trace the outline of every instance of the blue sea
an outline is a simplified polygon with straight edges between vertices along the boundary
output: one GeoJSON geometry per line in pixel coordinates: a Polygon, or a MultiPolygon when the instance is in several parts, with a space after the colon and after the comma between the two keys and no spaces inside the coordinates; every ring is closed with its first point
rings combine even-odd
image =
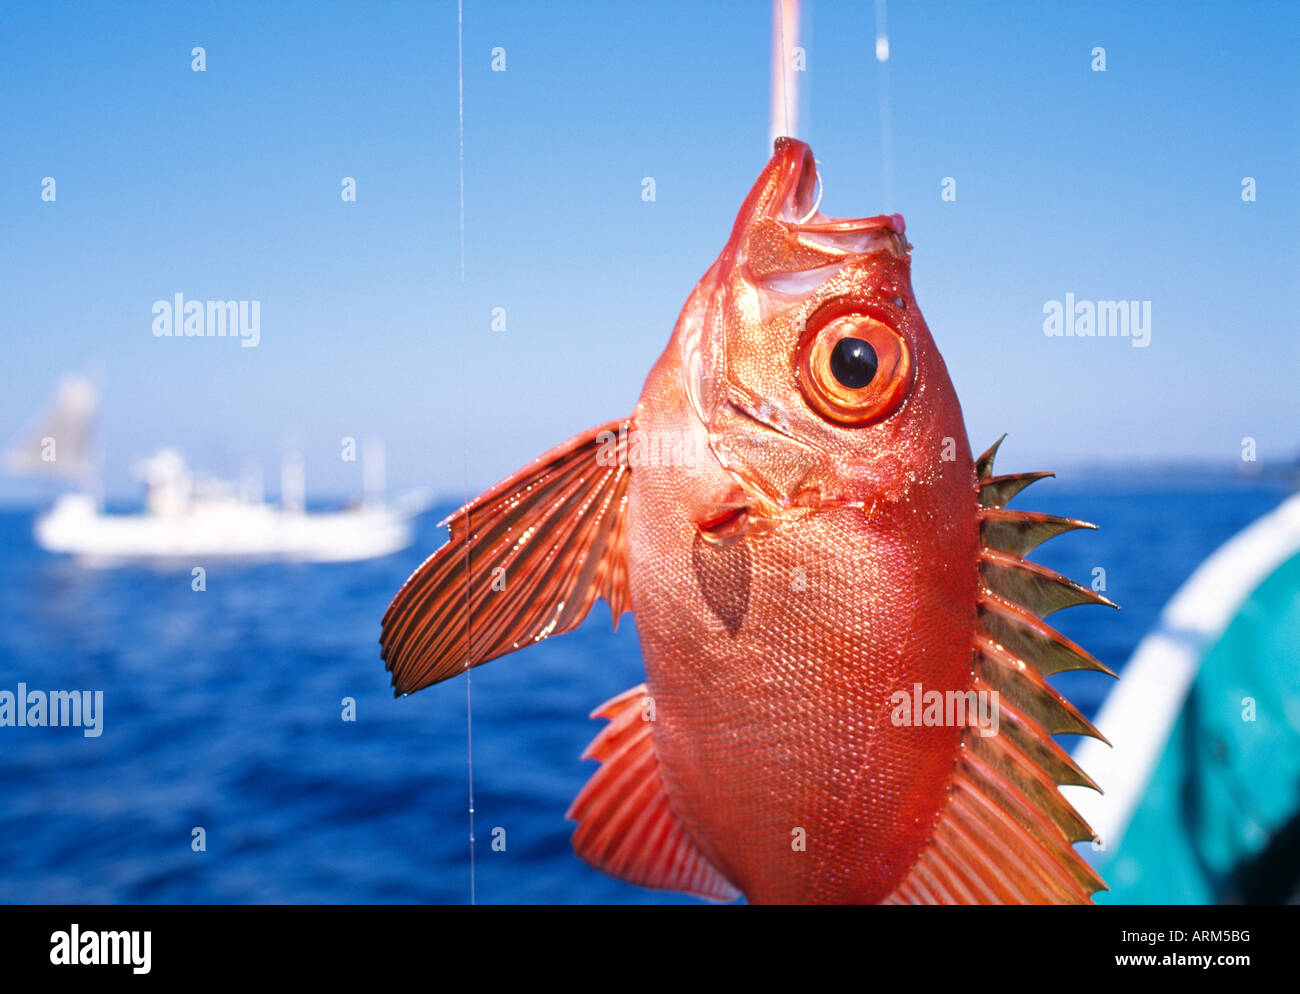
{"type": "MultiPolygon", "coordinates": [[[[389,903],[669,903],[691,900],[632,887],[587,867],[571,852],[565,810],[595,766],[577,758],[602,723],[587,718],[592,707],[643,679],[634,622],[629,616],[615,634],[602,601],[580,630],[478,668],[472,677],[474,856],[471,870],[466,680],[458,679],[395,701],[378,652],[379,620],[392,596],[414,567],[446,538],[436,524],[450,504],[422,517],[415,544],[403,553],[367,563],[338,565],[207,565],[207,591],[193,592],[189,570],[91,569],[38,551],[31,538],[33,511],[0,513],[0,688],[103,690],[103,731],[94,739],[73,728],[0,728],[0,902],[143,903],[389,903]],[[191,848],[196,827],[205,830],[206,852],[191,848]],[[346,698],[355,700],[355,721],[343,721],[346,698]]],[[[1118,671],[1171,594],[1206,554],[1285,497],[1281,483],[1123,475],[1111,470],[1036,484],[1015,506],[1086,518],[1102,530],[1071,533],[1046,544],[1034,558],[1087,584],[1104,569],[1105,592],[1124,609],[1076,608],[1053,617],[1058,627],[1118,671]]],[[[1113,682],[1096,674],[1071,674],[1055,680],[1086,713],[1093,713],[1113,682]]]]}

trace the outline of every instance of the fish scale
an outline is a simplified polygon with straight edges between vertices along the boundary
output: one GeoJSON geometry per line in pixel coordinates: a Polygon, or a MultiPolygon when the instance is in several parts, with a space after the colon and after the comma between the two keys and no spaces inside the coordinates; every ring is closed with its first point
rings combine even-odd
{"type": "MultiPolygon", "coordinates": [[[[960,734],[957,729],[893,729],[888,722],[888,697],[909,662],[922,664],[908,673],[928,686],[963,689],[970,679],[969,612],[953,612],[945,598],[915,581],[919,566],[896,541],[888,541],[878,559],[858,554],[870,526],[861,511],[849,508],[753,543],[749,616],[737,637],[710,611],[692,611],[675,592],[695,590],[699,579],[679,549],[692,541],[695,525],[681,503],[683,494],[666,476],[633,488],[628,518],[630,583],[651,693],[659,714],[652,728],[670,801],[701,840],[732,839],[733,851],[700,843],[726,876],[754,900],[810,900],[820,879],[851,871],[858,877],[843,899],[876,900],[888,893],[890,883],[877,862],[920,849],[911,819],[932,823],[960,734]],[[835,803],[835,776],[821,771],[840,770],[850,791],[865,768],[876,772],[871,796],[835,803]],[[954,613],[945,654],[936,645],[934,615],[954,613]],[[891,605],[929,603],[931,619],[900,617],[891,605]],[[790,576],[799,565],[807,571],[806,589],[794,592],[790,576]],[[808,851],[792,850],[792,830],[807,830],[808,851]],[[850,720],[858,727],[856,736],[839,734],[850,720]],[[871,846],[871,837],[890,837],[890,846],[871,846]],[[837,837],[828,837],[830,824],[844,825],[837,837]],[[857,832],[863,844],[847,840],[857,832]]],[[[969,602],[973,605],[974,571],[968,570],[969,602]]]]}

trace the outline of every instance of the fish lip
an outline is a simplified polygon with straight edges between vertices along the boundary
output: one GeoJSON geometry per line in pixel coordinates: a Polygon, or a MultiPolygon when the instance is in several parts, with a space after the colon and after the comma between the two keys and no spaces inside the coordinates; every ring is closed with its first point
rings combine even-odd
{"type": "Polygon", "coordinates": [[[817,176],[815,161],[810,147],[804,142],[788,137],[778,137],[774,144],[774,156],[780,156],[778,179],[771,208],[766,212],[777,219],[790,223],[807,216],[812,205],[817,176]],[[787,213],[791,214],[789,218],[782,217],[787,213]]]}
{"type": "Polygon", "coordinates": [[[805,233],[816,234],[853,233],[865,230],[884,230],[896,236],[901,240],[905,234],[905,220],[901,214],[894,213],[889,215],[879,215],[857,218],[838,218],[824,217],[824,220],[799,223],[783,222],[805,233]]]}
{"type": "Polygon", "coordinates": [[[905,240],[905,221],[901,214],[878,215],[858,218],[833,218],[815,210],[814,192],[819,176],[816,162],[811,149],[806,143],[786,137],[776,139],[774,153],[781,156],[779,179],[774,205],[768,214],[785,226],[809,234],[840,234],[857,233],[868,230],[884,230],[897,237],[900,256],[912,247],[905,240]]]}

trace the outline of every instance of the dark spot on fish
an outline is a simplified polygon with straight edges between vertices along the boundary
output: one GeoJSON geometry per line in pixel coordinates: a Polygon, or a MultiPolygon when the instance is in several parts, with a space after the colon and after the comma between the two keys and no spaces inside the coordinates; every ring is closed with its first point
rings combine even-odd
{"type": "Polygon", "coordinates": [[[748,543],[742,538],[723,543],[709,542],[697,531],[692,548],[692,564],[698,585],[705,602],[730,635],[736,636],[747,613],[750,596],[752,563],[748,543]]]}

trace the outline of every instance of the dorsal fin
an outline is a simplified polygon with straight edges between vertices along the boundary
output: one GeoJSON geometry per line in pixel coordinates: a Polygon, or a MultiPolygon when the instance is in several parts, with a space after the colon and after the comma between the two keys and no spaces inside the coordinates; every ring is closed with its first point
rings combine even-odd
{"type": "Polygon", "coordinates": [[[567,817],[579,822],[571,841],[579,857],[604,872],[642,886],[688,893],[713,901],[733,901],[740,893],[703,855],[673,811],[662,784],[652,734],[652,724],[645,715],[646,687],[640,684],[602,705],[590,716],[610,719],[582,756],[599,760],[602,764],[570,806],[567,817]]]}
{"type": "Polygon", "coordinates": [[[451,539],[416,570],[394,598],[382,620],[381,650],[397,695],[413,692],[497,657],[577,626],[586,616],[598,595],[608,601],[615,623],[628,605],[624,543],[625,509],[630,476],[626,448],[630,420],[594,427],[549,451],[447,518],[451,539]]]}
{"type": "Polygon", "coordinates": [[[1002,704],[1010,704],[1019,714],[1032,721],[1050,735],[1063,734],[1085,735],[1106,741],[1099,731],[1070,704],[1036,669],[981,633],[976,635],[976,671],[987,686],[998,688],[1002,704]]]}
{"type": "Polygon", "coordinates": [[[1005,432],[1001,437],[994,442],[976,461],[976,476],[981,479],[992,475],[995,458],[1000,447],[1007,436],[1005,432]]]}
{"type": "Polygon", "coordinates": [[[1113,604],[1104,597],[1021,557],[1040,542],[1069,529],[1093,526],[1070,519],[1001,510],[1001,506],[1026,485],[1049,474],[990,475],[1000,440],[977,460],[981,529],[979,620],[973,646],[975,662],[971,690],[997,697],[997,726],[965,728],[947,800],[928,845],[888,899],[889,903],[1091,903],[1091,893],[1106,886],[1072,846],[1093,833],[1056,787],[1067,784],[1099,788],[1050,736],[1057,734],[1101,735],[1045,678],[1063,669],[1109,669],[1044,623],[1039,615],[1079,603],[1113,604]]]}
{"type": "Polygon", "coordinates": [[[1095,525],[1083,521],[1040,513],[989,507],[984,507],[979,511],[981,540],[985,548],[999,550],[1018,556],[1025,556],[1044,541],[1070,530],[1079,529],[1096,529],[1095,525]]]}
{"type": "MultiPolygon", "coordinates": [[[[1001,508],[1024,488],[1042,478],[1054,476],[1051,472],[1016,474],[993,476],[994,461],[1001,445],[1007,436],[1005,432],[997,441],[980,455],[975,465],[980,505],[982,509],[1001,508]]],[[[1092,527],[1081,523],[1078,527],[1092,527]]]]}
{"type": "Polygon", "coordinates": [[[981,478],[979,482],[980,506],[1001,508],[1024,488],[1041,479],[1054,476],[1052,472],[1013,474],[981,478]]]}
{"type": "Polygon", "coordinates": [[[1063,671],[1089,669],[1115,676],[1113,672],[1074,642],[1059,633],[1031,611],[986,589],[978,594],[978,613],[981,627],[994,641],[1008,648],[1011,652],[1046,676],[1063,671]]]}
{"type": "Polygon", "coordinates": [[[1002,597],[1042,617],[1067,607],[1088,603],[1117,607],[1114,603],[1102,595],[1078,584],[1044,566],[1001,551],[985,548],[980,553],[981,576],[988,589],[1002,597]]]}

